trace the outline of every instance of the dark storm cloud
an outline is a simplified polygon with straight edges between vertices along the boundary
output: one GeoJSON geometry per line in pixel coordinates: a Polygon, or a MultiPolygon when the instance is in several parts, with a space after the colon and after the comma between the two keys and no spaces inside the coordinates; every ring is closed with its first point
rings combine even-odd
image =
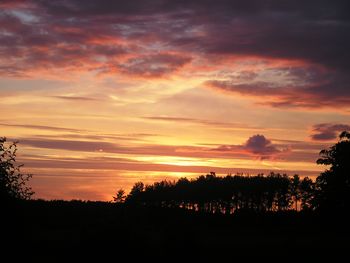
{"type": "Polygon", "coordinates": [[[313,126],[313,130],[314,134],[311,135],[311,138],[316,141],[327,141],[336,139],[341,132],[344,131],[349,131],[350,129],[350,125],[344,124],[337,124],[325,123],[321,123],[323,124],[318,124],[313,126]]]}

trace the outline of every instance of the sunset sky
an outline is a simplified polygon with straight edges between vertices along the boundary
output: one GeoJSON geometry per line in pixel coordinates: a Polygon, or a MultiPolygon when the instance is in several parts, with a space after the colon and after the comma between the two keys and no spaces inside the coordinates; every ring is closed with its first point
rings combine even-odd
{"type": "Polygon", "coordinates": [[[350,1],[324,0],[297,1],[293,0],[245,1],[203,0],[130,0],[126,1],[108,0],[40,0],[34,1],[0,0],[0,135],[19,142],[18,162],[25,164],[21,171],[34,174],[30,184],[36,193],[34,198],[110,200],[117,189],[123,188],[128,191],[136,181],[148,183],[163,179],[173,180],[182,177],[192,177],[214,171],[221,175],[238,172],[254,174],[275,171],[314,177],[323,169],[315,164],[320,150],[333,144],[341,131],[350,129],[350,1]]]}

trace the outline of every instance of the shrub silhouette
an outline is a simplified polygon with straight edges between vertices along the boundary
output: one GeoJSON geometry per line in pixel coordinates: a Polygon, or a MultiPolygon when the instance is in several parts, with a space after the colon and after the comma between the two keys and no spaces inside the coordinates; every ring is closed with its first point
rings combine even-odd
{"type": "Polygon", "coordinates": [[[113,196],[113,201],[116,203],[122,203],[124,202],[126,197],[125,192],[125,190],[121,189],[119,189],[116,194],[116,196],[113,196]]]}

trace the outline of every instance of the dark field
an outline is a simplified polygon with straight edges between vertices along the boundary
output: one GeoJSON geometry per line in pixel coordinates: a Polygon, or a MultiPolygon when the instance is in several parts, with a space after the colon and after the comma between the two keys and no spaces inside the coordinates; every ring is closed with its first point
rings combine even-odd
{"type": "Polygon", "coordinates": [[[170,209],[150,207],[134,207],[101,202],[29,201],[14,204],[7,208],[3,208],[4,228],[4,251],[14,251],[14,257],[48,262],[57,261],[92,259],[115,262],[123,258],[146,260],[150,259],[166,261],[191,259],[234,262],[240,258],[248,260],[301,261],[308,259],[324,259],[329,257],[334,260],[342,258],[347,255],[350,243],[349,221],[345,215],[329,217],[313,214],[289,212],[255,214],[250,212],[241,212],[234,215],[220,215],[201,213],[179,209],[170,209]]]}

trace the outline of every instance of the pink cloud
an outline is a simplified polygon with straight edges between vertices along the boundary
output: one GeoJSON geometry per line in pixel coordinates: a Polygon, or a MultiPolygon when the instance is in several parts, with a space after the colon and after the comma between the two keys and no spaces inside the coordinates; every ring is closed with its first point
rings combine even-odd
{"type": "MultiPolygon", "coordinates": [[[[127,2],[87,0],[82,4],[79,0],[65,1],[2,1],[3,10],[0,11],[0,75],[13,77],[28,76],[41,70],[52,71],[59,69],[64,69],[74,72],[95,70],[106,73],[155,78],[176,74],[178,70],[193,61],[207,60],[209,64],[216,65],[219,61],[229,57],[251,57],[269,60],[274,60],[297,61],[302,61],[307,67],[292,70],[294,76],[305,81],[301,83],[271,83],[265,80],[237,83],[227,79],[213,79],[206,84],[229,93],[237,93],[255,98],[259,103],[275,107],[319,108],[324,107],[347,107],[350,103],[349,51],[350,39],[347,17],[343,12],[346,8],[343,3],[311,1],[302,5],[297,5],[292,1],[287,1],[281,6],[277,0],[263,4],[253,0],[247,0],[244,5],[238,1],[226,1],[204,2],[193,0],[181,4],[170,0],[160,1],[150,1],[146,4],[141,1],[133,0],[127,2]]],[[[206,66],[191,63],[191,72],[198,72],[206,66]]],[[[253,79],[255,73],[247,71],[246,77],[253,79]]]]}

